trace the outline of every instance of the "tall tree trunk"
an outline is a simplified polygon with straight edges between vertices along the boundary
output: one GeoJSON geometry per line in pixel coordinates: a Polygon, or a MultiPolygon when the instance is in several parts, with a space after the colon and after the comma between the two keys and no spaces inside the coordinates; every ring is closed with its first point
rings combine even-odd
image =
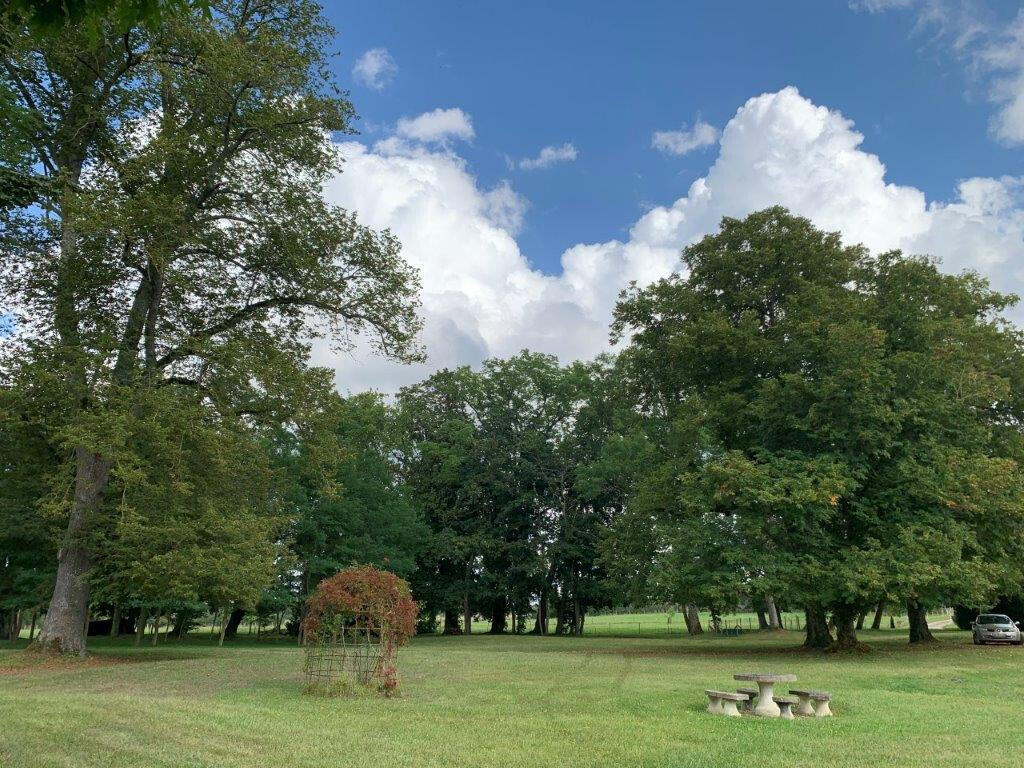
{"type": "Polygon", "coordinates": [[[151,645],[156,646],[158,642],[162,616],[162,609],[158,608],[154,619],[153,630],[151,645]]]}
{"type": "Polygon", "coordinates": [[[691,603],[684,604],[684,619],[687,629],[689,635],[694,636],[703,634],[704,630],[701,624],[699,612],[696,605],[691,603]]]}
{"type": "Polygon", "coordinates": [[[833,612],[833,618],[836,629],[836,635],[833,648],[840,651],[852,650],[856,648],[858,644],[856,630],[856,621],[858,613],[856,609],[848,605],[842,605],[835,608],[833,612]]]}
{"type": "Polygon", "coordinates": [[[37,621],[38,617],[38,608],[34,609],[33,610],[31,618],[30,631],[29,642],[32,643],[34,635],[37,621]]]}
{"type": "Polygon", "coordinates": [[[186,628],[194,617],[194,614],[187,610],[181,610],[175,615],[174,622],[174,634],[179,640],[186,636],[187,632],[186,628]]]}
{"type": "Polygon", "coordinates": [[[909,642],[913,644],[936,642],[928,626],[926,609],[920,604],[916,598],[910,598],[907,603],[907,612],[909,623],[909,642]]]}
{"type": "Polygon", "coordinates": [[[564,597],[560,594],[556,603],[556,622],[555,635],[561,635],[565,633],[566,629],[567,610],[564,597]]]}
{"type": "Polygon", "coordinates": [[[582,627],[583,623],[582,608],[578,595],[574,593],[573,602],[572,633],[577,636],[582,635],[582,627]]]}
{"type": "Polygon", "coordinates": [[[228,607],[224,607],[221,619],[221,628],[218,642],[218,646],[223,646],[225,638],[229,613],[231,609],[228,607]]]}
{"type": "Polygon", "coordinates": [[[109,636],[115,638],[119,636],[120,632],[120,606],[118,603],[114,603],[112,610],[111,626],[109,636]]]}
{"type": "Polygon", "coordinates": [[[491,625],[489,631],[490,634],[502,634],[506,631],[507,623],[507,599],[503,594],[492,598],[491,613],[491,625]]]}
{"type": "Polygon", "coordinates": [[[467,591],[464,595],[463,607],[464,623],[464,633],[467,637],[472,634],[472,618],[469,593],[467,591]]]}
{"type": "Polygon", "coordinates": [[[755,608],[756,612],[758,621],[759,629],[762,630],[767,629],[769,626],[764,609],[762,608],[755,608]]]}
{"type": "Polygon", "coordinates": [[[778,610],[773,596],[768,595],[765,599],[766,610],[769,626],[773,630],[781,628],[778,610]]]}
{"type": "Polygon", "coordinates": [[[861,611],[857,617],[856,626],[856,630],[859,631],[863,630],[864,626],[865,619],[868,611],[861,611]]]}
{"type": "Polygon", "coordinates": [[[146,625],[149,618],[149,606],[141,606],[139,616],[137,621],[134,645],[139,646],[144,635],[146,625]]]}
{"type": "Polygon", "coordinates": [[[827,649],[832,646],[833,641],[824,609],[820,605],[805,606],[805,639],[803,647],[813,649],[827,649]]]}
{"type": "Polygon", "coordinates": [[[463,633],[459,623],[459,614],[457,610],[451,609],[445,609],[444,614],[443,635],[459,635],[463,633]]]}
{"type": "Polygon", "coordinates": [[[548,634],[548,602],[547,587],[541,589],[538,605],[535,625],[533,633],[543,636],[548,634]]]}
{"type": "Polygon", "coordinates": [[[89,524],[89,517],[102,503],[112,465],[110,461],[80,446],[75,449],[75,490],[66,531],[58,556],[58,566],[53,595],[41,630],[36,642],[37,647],[51,651],[84,655],[86,651],[86,637],[85,624],[89,595],[87,578],[90,565],[90,556],[84,540],[89,524]]]}
{"type": "Polygon", "coordinates": [[[245,609],[237,608],[232,611],[223,636],[227,639],[234,639],[237,635],[238,628],[246,614],[245,609]]]}
{"type": "Polygon", "coordinates": [[[876,608],[871,626],[872,631],[880,629],[881,623],[886,605],[886,600],[880,600],[876,608]]]}

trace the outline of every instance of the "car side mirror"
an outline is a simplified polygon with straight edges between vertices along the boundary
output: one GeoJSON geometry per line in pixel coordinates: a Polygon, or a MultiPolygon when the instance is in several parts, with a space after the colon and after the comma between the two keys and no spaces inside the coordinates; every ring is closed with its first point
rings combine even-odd
{"type": "Polygon", "coordinates": [[[1021,622],[1019,621],[1015,621],[1014,624],[1019,627],[1021,624],[1021,622]]]}

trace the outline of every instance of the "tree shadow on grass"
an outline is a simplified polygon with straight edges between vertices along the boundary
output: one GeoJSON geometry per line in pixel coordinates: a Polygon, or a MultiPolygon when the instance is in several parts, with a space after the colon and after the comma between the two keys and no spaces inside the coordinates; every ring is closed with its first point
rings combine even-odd
{"type": "Polygon", "coordinates": [[[83,657],[64,654],[42,653],[27,648],[0,658],[0,676],[58,672],[65,672],[164,661],[184,661],[198,659],[199,655],[183,652],[164,652],[162,648],[160,653],[134,653],[129,655],[108,653],[91,653],[83,657]]]}

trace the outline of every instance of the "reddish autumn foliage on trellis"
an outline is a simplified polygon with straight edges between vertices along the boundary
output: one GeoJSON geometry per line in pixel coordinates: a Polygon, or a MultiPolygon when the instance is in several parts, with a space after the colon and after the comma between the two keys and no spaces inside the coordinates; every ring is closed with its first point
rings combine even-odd
{"type": "Polygon", "coordinates": [[[362,684],[374,683],[382,694],[390,696],[397,692],[398,678],[395,664],[396,650],[414,634],[419,605],[412,598],[407,582],[390,572],[366,566],[349,568],[321,582],[308,602],[302,627],[306,651],[306,671],[309,691],[325,682],[330,691],[341,673],[346,673],[362,684]]]}
{"type": "Polygon", "coordinates": [[[386,628],[386,640],[395,646],[403,645],[415,632],[418,605],[413,599],[407,582],[394,574],[368,566],[348,568],[320,582],[306,606],[306,614],[302,624],[304,632],[316,632],[326,618],[342,614],[363,614],[376,616],[386,628]]]}

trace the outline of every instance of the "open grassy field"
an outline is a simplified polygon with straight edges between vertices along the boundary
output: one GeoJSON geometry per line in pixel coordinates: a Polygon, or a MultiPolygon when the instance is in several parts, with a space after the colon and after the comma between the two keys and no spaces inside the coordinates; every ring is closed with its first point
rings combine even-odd
{"type": "MultiPolygon", "coordinates": [[[[685,623],[682,613],[652,612],[635,613],[593,614],[587,616],[584,625],[584,635],[616,637],[678,635],[686,633],[685,623]]],[[[738,627],[745,631],[756,631],[758,627],[757,615],[753,612],[728,613],[722,616],[723,627],[738,627]]],[[[884,613],[882,629],[890,629],[890,620],[897,630],[906,631],[908,619],[904,611],[894,614],[884,613]]],[[[802,611],[780,613],[780,618],[786,627],[796,630],[804,627],[805,617],[802,611]]],[[[486,632],[489,627],[489,621],[479,619],[474,622],[474,632],[486,632]]],[[[942,611],[938,611],[929,614],[929,621],[937,621],[949,618],[949,613],[942,611]]],[[[711,624],[711,614],[703,610],[700,614],[702,625],[707,629],[711,624]]],[[[555,621],[550,620],[550,629],[554,631],[555,621]]],[[[870,626],[872,615],[868,615],[866,625],[870,626]]],[[[526,625],[532,628],[533,624],[532,618],[526,625]]]]}
{"type": "Polygon", "coordinates": [[[204,638],[135,649],[128,640],[94,642],[90,661],[43,664],[8,644],[0,652],[0,767],[103,766],[453,766],[732,766],[739,765],[834,766],[898,764],[902,766],[1017,766],[1024,757],[1020,726],[1024,712],[1024,650],[1013,647],[974,647],[965,633],[941,632],[937,646],[914,650],[897,633],[863,633],[872,651],[841,656],[801,652],[796,632],[737,637],[651,639],[423,636],[399,656],[404,695],[391,701],[374,698],[327,699],[303,695],[300,650],[292,644],[244,641],[219,649],[204,638]],[[733,688],[732,673],[765,670],[796,673],[803,684],[834,692],[835,719],[785,721],[723,718],[705,714],[704,687],[733,688]]]}

